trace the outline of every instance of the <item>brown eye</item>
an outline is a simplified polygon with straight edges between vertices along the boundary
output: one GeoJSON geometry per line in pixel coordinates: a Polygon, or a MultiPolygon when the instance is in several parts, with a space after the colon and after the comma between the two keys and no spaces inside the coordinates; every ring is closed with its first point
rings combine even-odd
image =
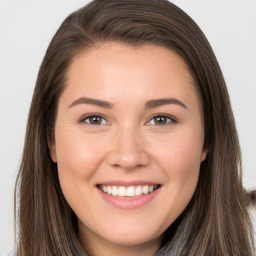
{"type": "Polygon", "coordinates": [[[88,118],[90,123],[93,124],[101,124],[102,118],[98,116],[92,116],[88,118]]]}
{"type": "Polygon", "coordinates": [[[102,117],[98,115],[90,115],[92,116],[88,116],[83,119],[82,122],[84,122],[88,124],[94,125],[98,125],[107,124],[107,121],[102,117]]]}
{"type": "Polygon", "coordinates": [[[156,115],[158,116],[154,116],[149,122],[149,124],[154,125],[159,125],[157,126],[164,125],[171,123],[175,123],[176,121],[172,118],[168,116],[164,115],[156,115]]]}
{"type": "Polygon", "coordinates": [[[155,124],[158,125],[163,125],[167,123],[167,117],[165,116],[156,116],[158,117],[154,117],[155,124]]]}

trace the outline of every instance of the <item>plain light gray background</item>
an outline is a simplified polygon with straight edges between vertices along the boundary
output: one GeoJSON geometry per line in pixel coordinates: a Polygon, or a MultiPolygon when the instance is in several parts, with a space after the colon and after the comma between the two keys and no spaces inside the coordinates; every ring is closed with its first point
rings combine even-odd
{"type": "MultiPolygon", "coordinates": [[[[68,14],[88,2],[75,0],[63,1],[51,0],[26,1],[0,0],[0,109],[1,123],[0,130],[0,256],[7,255],[13,245],[13,216],[14,212],[13,205],[13,194],[15,179],[18,170],[22,152],[27,115],[38,70],[48,44],[59,25],[68,14]]],[[[184,10],[197,22],[208,38],[218,59],[228,86],[242,149],[244,170],[244,185],[247,189],[256,187],[256,151],[255,147],[256,141],[256,14],[256,1],[242,0],[238,1],[234,0],[189,0],[185,1],[175,0],[174,2],[184,10]]]]}

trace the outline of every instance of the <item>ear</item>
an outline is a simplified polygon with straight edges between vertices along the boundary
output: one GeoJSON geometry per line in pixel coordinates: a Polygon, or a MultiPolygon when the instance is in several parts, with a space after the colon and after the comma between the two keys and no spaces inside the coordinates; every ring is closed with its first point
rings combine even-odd
{"type": "Polygon", "coordinates": [[[57,162],[56,149],[55,142],[53,137],[50,131],[47,128],[47,142],[49,150],[50,156],[53,162],[55,163],[57,162]]]}
{"type": "Polygon", "coordinates": [[[206,158],[209,150],[205,148],[204,148],[201,155],[201,162],[205,161],[206,158]]]}

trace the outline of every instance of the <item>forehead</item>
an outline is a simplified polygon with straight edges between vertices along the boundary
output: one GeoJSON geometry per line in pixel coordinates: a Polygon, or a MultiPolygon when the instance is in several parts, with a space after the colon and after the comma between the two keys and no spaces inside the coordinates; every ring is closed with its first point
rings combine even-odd
{"type": "Polygon", "coordinates": [[[93,94],[85,96],[101,97],[103,95],[109,99],[114,93],[116,97],[119,92],[123,97],[138,97],[138,99],[148,97],[162,97],[169,94],[174,97],[178,95],[184,97],[189,98],[191,95],[197,97],[195,88],[192,77],[189,72],[186,64],[179,55],[167,48],[153,45],[146,45],[135,47],[113,42],[109,42],[93,48],[87,49],[79,53],[72,61],[67,73],[66,88],[65,90],[75,95],[73,97],[79,97],[82,90],[86,94],[93,94]]]}

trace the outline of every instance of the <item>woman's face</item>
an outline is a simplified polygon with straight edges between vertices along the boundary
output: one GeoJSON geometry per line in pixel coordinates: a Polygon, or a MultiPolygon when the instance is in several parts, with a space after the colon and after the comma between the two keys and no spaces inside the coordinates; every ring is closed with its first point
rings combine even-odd
{"type": "Polygon", "coordinates": [[[204,131],[199,101],[190,75],[183,60],[175,53],[163,47],[149,45],[136,48],[112,42],[80,53],[72,62],[67,74],[67,82],[66,87],[59,100],[55,131],[55,141],[49,143],[52,159],[57,162],[60,184],[64,195],[68,203],[78,217],[80,238],[87,247],[100,247],[104,245],[119,246],[133,246],[149,244],[157,249],[163,233],[183,211],[189,202],[196,188],[201,162],[206,158],[206,152],[203,148],[204,140],[204,131]]]}

